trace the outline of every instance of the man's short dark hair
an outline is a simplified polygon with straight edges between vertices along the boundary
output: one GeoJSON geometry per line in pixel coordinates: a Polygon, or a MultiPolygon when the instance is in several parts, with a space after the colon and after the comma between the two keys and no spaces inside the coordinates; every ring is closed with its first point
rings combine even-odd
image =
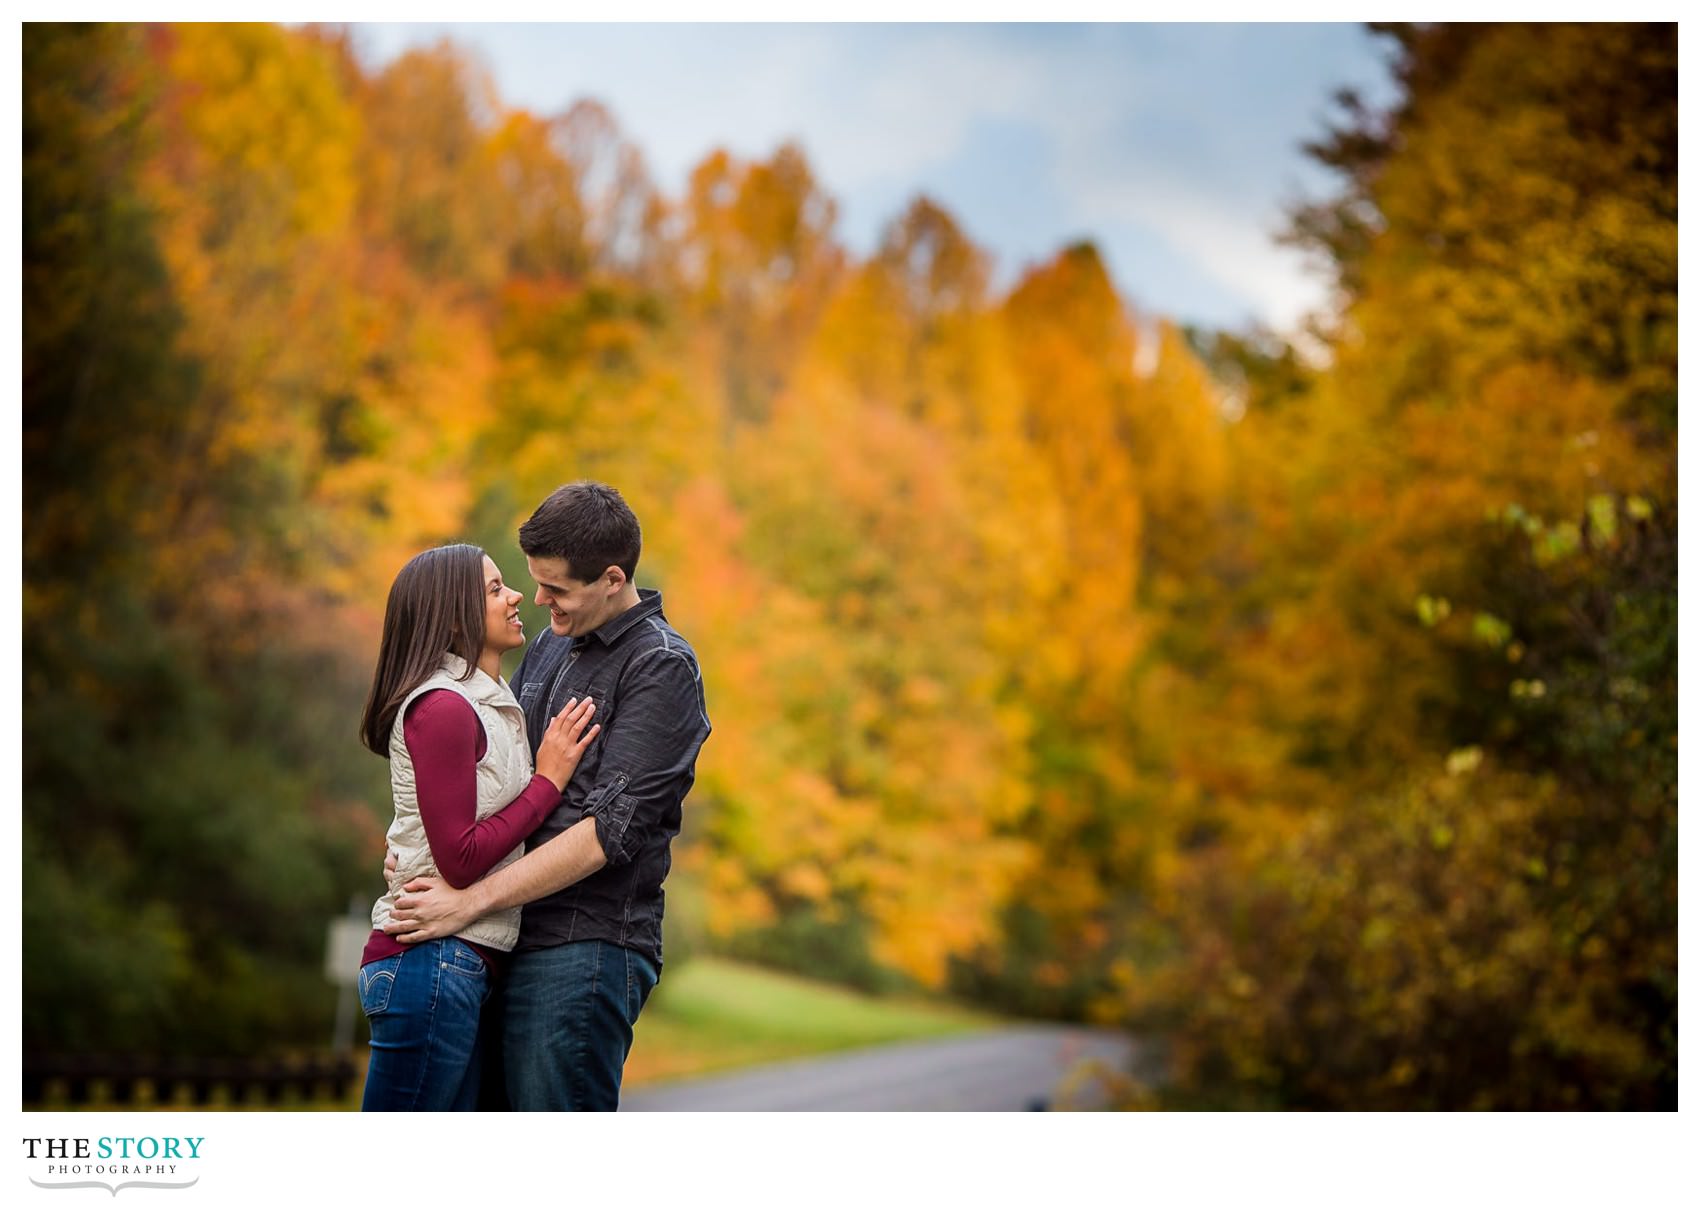
{"type": "Polygon", "coordinates": [[[549,495],[519,529],[520,546],[526,556],[565,560],[569,576],[581,582],[595,581],[612,565],[620,568],[629,582],[633,580],[641,548],[641,532],[637,518],[617,490],[607,485],[588,480],[566,484],[549,495]]]}

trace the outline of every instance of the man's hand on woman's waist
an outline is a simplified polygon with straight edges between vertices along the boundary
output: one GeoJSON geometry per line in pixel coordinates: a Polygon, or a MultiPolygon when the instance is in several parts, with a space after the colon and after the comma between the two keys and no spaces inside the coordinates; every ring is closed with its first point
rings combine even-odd
{"type": "Polygon", "coordinates": [[[475,885],[458,891],[439,877],[421,876],[409,881],[395,903],[391,918],[384,926],[385,933],[398,937],[399,942],[410,945],[454,935],[468,927],[481,916],[475,885]]]}

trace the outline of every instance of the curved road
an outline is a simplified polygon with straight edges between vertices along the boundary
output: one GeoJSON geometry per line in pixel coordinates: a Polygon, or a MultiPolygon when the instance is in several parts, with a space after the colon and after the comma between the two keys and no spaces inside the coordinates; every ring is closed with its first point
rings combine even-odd
{"type": "Polygon", "coordinates": [[[1103,1086],[1090,1076],[1095,1065],[1106,1064],[1126,1074],[1134,1056],[1134,1045],[1118,1032],[1069,1026],[1033,1025],[948,1038],[875,1047],[747,1069],[725,1075],[631,1088],[622,1094],[621,1111],[1000,1111],[1085,1109],[1103,1106],[1103,1086]]]}

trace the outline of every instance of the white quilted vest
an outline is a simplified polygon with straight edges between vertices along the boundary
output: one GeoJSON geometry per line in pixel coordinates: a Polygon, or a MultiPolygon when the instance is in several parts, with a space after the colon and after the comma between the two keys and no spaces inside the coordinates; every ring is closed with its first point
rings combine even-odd
{"type": "MultiPolygon", "coordinates": [[[[476,711],[486,736],[486,753],[477,765],[477,819],[484,819],[514,800],[529,785],[533,772],[522,710],[505,682],[475,669],[464,682],[459,677],[467,668],[460,658],[446,653],[437,672],[410,693],[396,714],[390,735],[389,758],[395,817],[387,833],[388,848],[397,853],[397,866],[387,893],[373,905],[372,924],[380,930],[389,920],[404,885],[420,875],[440,876],[431,852],[418,807],[414,765],[404,739],[404,720],[408,708],[422,693],[443,688],[462,695],[476,711]]],[[[521,911],[515,907],[482,917],[460,932],[458,937],[503,951],[511,951],[517,941],[521,911]]],[[[489,870],[494,871],[515,861],[524,851],[519,845],[489,870]]]]}

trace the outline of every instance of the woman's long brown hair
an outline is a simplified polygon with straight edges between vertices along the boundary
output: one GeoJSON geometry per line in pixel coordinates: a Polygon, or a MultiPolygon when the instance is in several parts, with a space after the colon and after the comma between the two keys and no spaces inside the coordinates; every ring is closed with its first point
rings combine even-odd
{"type": "Polygon", "coordinates": [[[485,642],[483,549],[470,544],[452,544],[424,551],[404,565],[391,586],[373,681],[360,726],[361,741],[374,753],[388,758],[390,736],[396,713],[409,694],[438,669],[446,652],[465,660],[467,678],[475,667],[485,642]]]}

